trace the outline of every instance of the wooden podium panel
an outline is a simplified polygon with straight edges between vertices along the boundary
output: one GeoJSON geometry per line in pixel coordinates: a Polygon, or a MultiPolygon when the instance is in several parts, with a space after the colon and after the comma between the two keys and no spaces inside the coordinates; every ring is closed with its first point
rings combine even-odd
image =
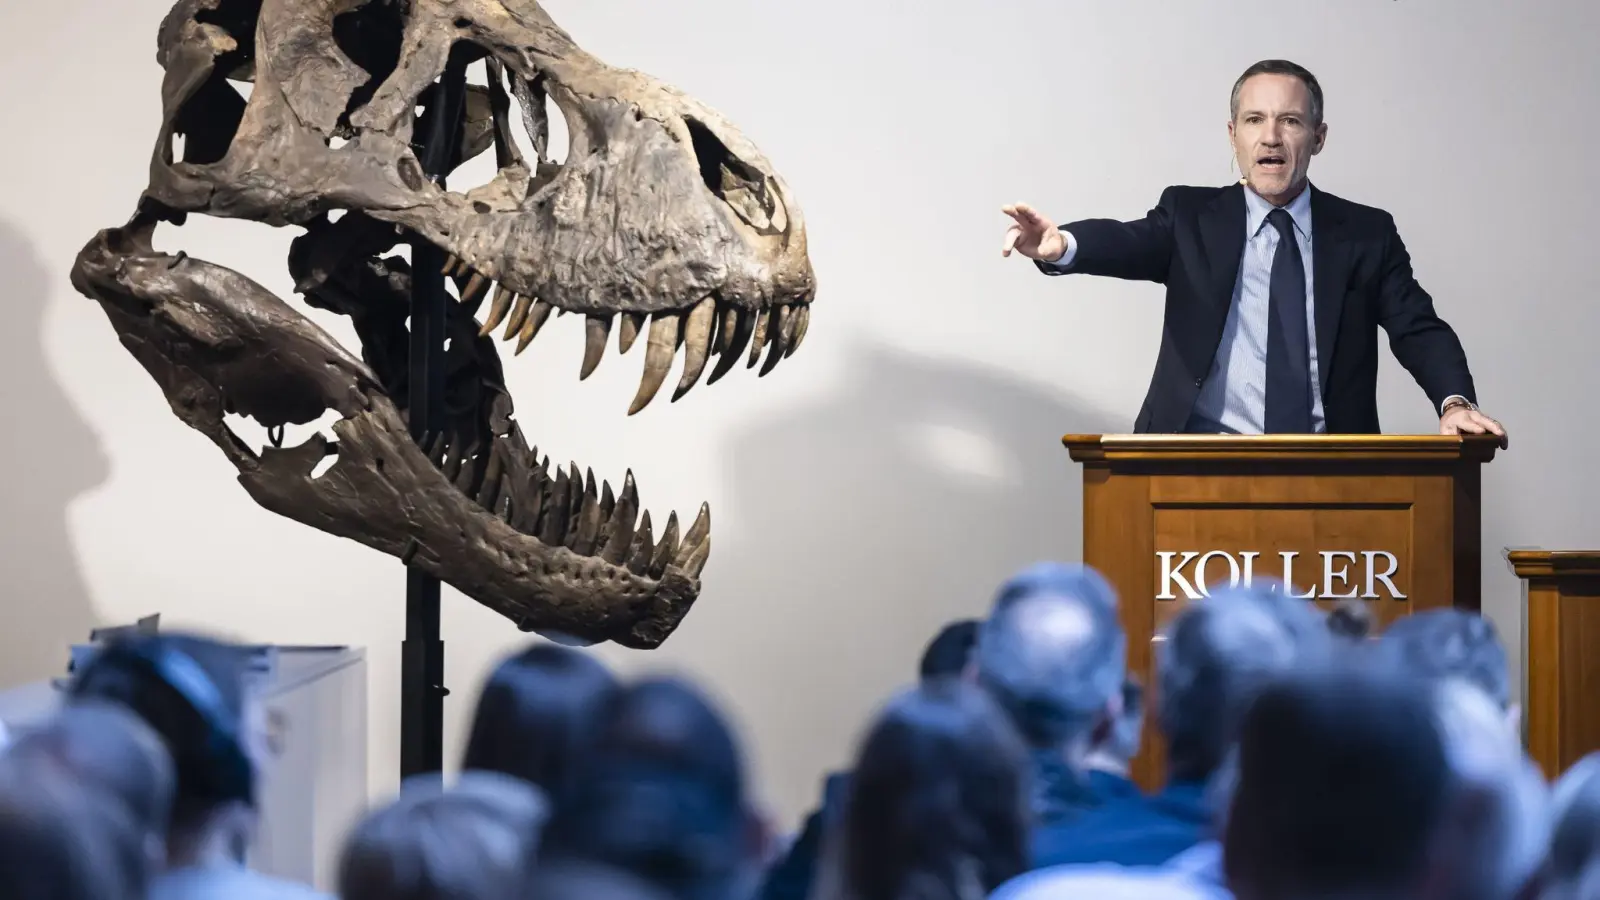
{"type": "Polygon", "coordinates": [[[1514,572],[1524,581],[1526,630],[1524,654],[1524,721],[1529,754],[1552,780],[1588,753],[1600,750],[1600,708],[1595,699],[1600,685],[1600,583],[1600,551],[1511,550],[1505,554],[1514,572]]]}
{"type": "MultiPolygon", "coordinates": [[[[1480,465],[1493,457],[1498,445],[1491,436],[1379,436],[1067,435],[1062,441],[1083,471],[1083,561],[1099,569],[1118,590],[1129,641],[1129,667],[1155,696],[1154,647],[1163,626],[1185,603],[1203,597],[1210,587],[1265,577],[1285,581],[1294,594],[1326,607],[1354,597],[1370,602],[1379,626],[1415,610],[1443,606],[1479,609],[1481,576],[1480,465]]],[[[1147,721],[1144,748],[1134,767],[1136,781],[1151,788],[1164,778],[1164,753],[1151,721],[1147,721]]]]}

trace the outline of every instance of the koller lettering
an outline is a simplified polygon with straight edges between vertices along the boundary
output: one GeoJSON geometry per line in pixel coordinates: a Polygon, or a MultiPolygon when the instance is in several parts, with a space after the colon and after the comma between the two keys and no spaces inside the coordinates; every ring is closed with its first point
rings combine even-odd
{"type": "MultiPolygon", "coordinates": [[[[1280,551],[1281,579],[1290,596],[1306,599],[1406,599],[1392,580],[1398,568],[1398,560],[1392,552],[1378,550],[1361,551],[1320,551],[1321,569],[1319,582],[1303,594],[1295,593],[1295,563],[1299,556],[1298,551],[1280,551]],[[1358,579],[1350,570],[1358,564],[1364,562],[1364,578],[1358,579]],[[1387,594],[1379,594],[1376,589],[1379,583],[1387,588],[1387,594]]],[[[1214,549],[1210,551],[1157,551],[1160,572],[1158,600],[1195,600],[1208,596],[1212,579],[1220,567],[1226,569],[1230,588],[1252,585],[1256,570],[1257,550],[1237,553],[1214,549]]]]}

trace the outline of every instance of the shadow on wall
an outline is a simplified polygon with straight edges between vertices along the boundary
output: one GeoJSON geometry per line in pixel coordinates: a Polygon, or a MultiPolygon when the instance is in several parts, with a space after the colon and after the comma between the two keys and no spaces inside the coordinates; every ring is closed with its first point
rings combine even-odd
{"type": "Polygon", "coordinates": [[[53,286],[65,280],[52,277],[21,230],[11,222],[0,222],[0,260],[10,321],[0,332],[0,379],[6,385],[0,405],[0,469],[7,481],[4,514],[0,521],[0,554],[7,625],[0,628],[0,688],[65,673],[69,644],[84,641],[98,623],[67,527],[67,507],[74,498],[101,485],[109,476],[109,462],[96,437],[52,375],[42,347],[43,317],[53,286]]]}
{"type": "Polygon", "coordinates": [[[1000,582],[1019,566],[1042,559],[1073,560],[1081,556],[1081,474],[1059,441],[1064,433],[1127,430],[1112,417],[1078,404],[1069,392],[1021,381],[1010,372],[965,361],[923,357],[882,345],[847,346],[841,388],[810,403],[792,407],[731,438],[722,470],[730,485],[723,535],[706,571],[707,593],[700,601],[721,607],[690,615],[674,639],[691,656],[716,657],[723,672],[748,673],[740,690],[768,749],[767,768],[779,794],[807,794],[815,783],[818,742],[843,757],[862,722],[849,718],[854,703],[874,707],[886,698],[883,687],[910,683],[925,643],[947,619],[983,614],[1000,582]]]}

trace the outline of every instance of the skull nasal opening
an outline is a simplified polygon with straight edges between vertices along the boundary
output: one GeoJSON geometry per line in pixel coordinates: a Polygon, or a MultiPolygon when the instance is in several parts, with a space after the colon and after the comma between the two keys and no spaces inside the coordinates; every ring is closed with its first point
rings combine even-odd
{"type": "Polygon", "coordinates": [[[711,192],[725,203],[744,221],[760,234],[771,235],[784,233],[787,225],[786,212],[774,184],[763,173],[735,155],[708,126],[694,118],[686,116],[684,120],[688,128],[702,181],[711,192]]]}

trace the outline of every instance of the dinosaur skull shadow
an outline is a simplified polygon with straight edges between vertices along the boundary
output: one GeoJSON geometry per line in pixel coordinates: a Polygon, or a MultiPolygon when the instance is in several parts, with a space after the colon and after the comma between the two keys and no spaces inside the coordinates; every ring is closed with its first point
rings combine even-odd
{"type": "Polygon", "coordinates": [[[495,332],[522,352],[554,312],[584,315],[586,344],[580,379],[595,371],[615,329],[620,353],[645,335],[644,371],[629,415],[652,401],[683,350],[673,401],[744,362],[764,375],[801,345],[815,288],[800,209],[763,155],[717,112],[642,73],[610,67],[583,51],[531,0],[179,0],[159,28],[164,116],[146,190],[127,224],[99,232],[80,252],[71,275],[76,290],[99,302],[123,344],[160,385],[175,415],[224,451],[252,499],[270,511],[398,557],[531,630],[636,647],[656,647],[675,629],[696,599],[711,543],[708,506],[683,532],[672,512],[657,539],[630,472],[617,490],[574,464],[554,470],[523,435],[503,380],[495,332]],[[237,272],[153,246],[160,224],[182,225],[191,212],[301,228],[287,260],[299,294],[311,305],[349,316],[362,345],[359,359],[282,299],[237,272]],[[392,250],[399,244],[444,258],[459,295],[445,310],[444,426],[418,441],[408,429],[411,265],[392,250]],[[328,436],[254,450],[225,424],[227,414],[246,415],[271,430],[317,421],[331,409],[339,415],[328,436]],[[460,193],[435,177],[492,148],[499,171],[486,185],[460,193]],[[548,158],[547,97],[567,121],[571,148],[563,164],[548,158]],[[481,65],[485,85],[470,85],[455,117],[441,83],[481,65]],[[513,96],[533,145],[531,160],[510,133],[513,96]]]}

